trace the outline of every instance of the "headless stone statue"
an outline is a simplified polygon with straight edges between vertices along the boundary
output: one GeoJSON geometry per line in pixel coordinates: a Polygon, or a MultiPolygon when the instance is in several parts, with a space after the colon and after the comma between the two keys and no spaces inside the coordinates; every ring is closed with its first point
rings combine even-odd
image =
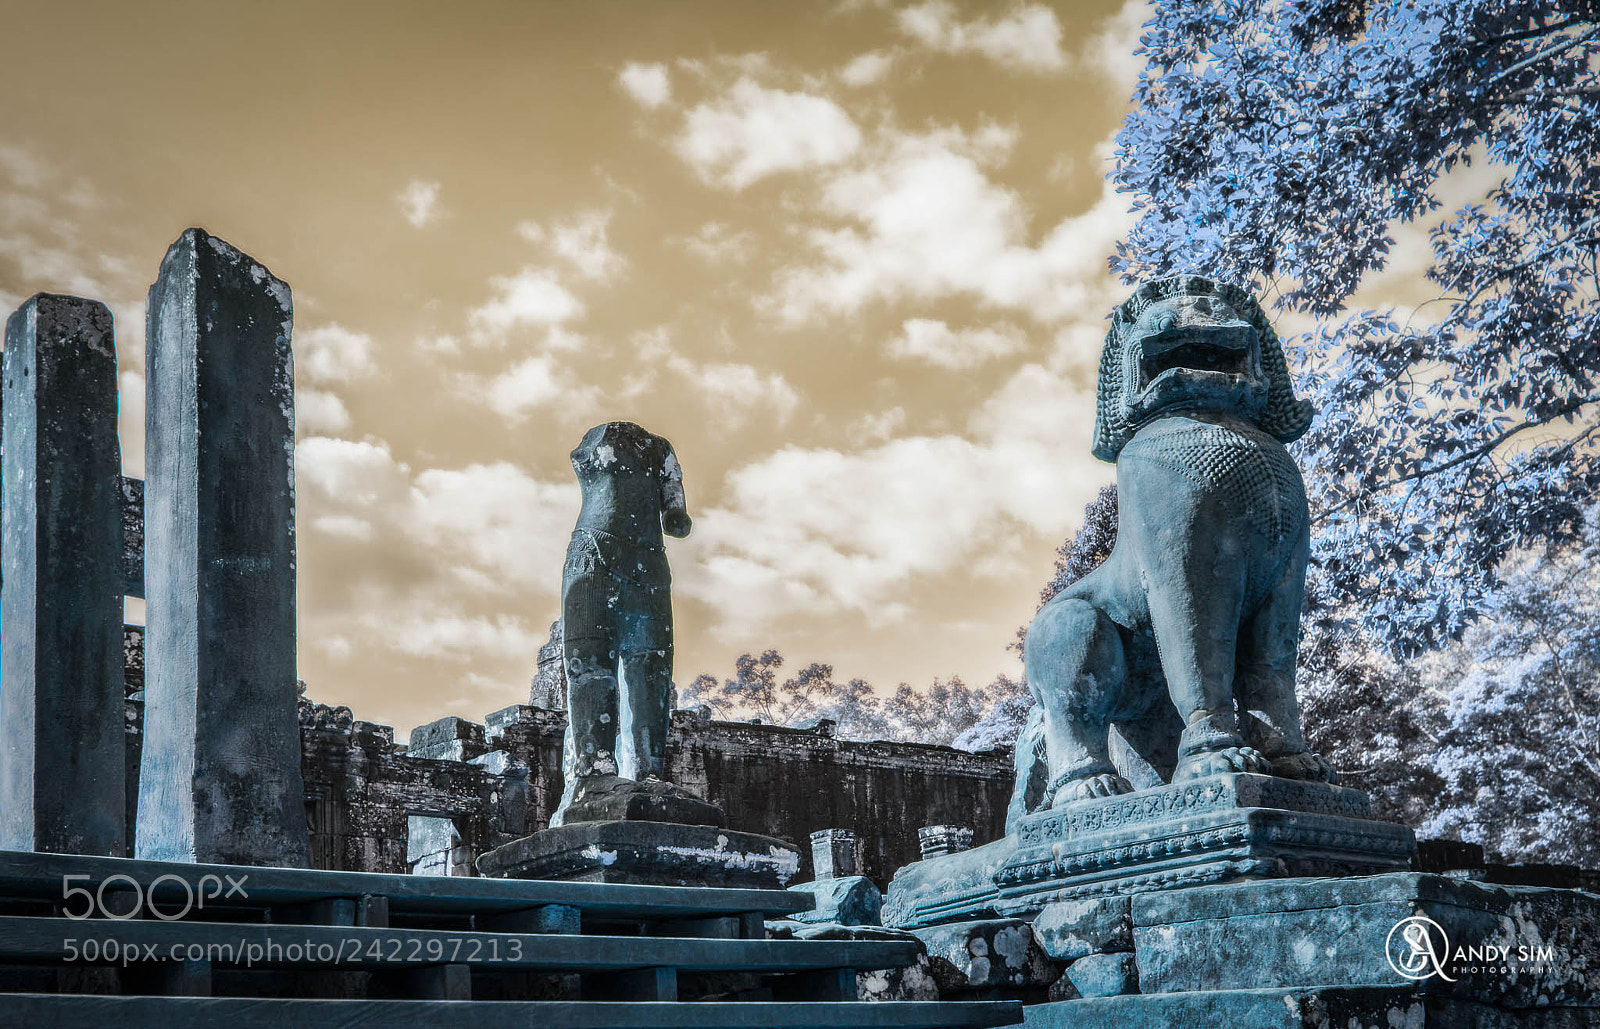
{"type": "Polygon", "coordinates": [[[1330,766],[1306,749],[1294,689],[1297,631],[1308,551],[1307,501],[1299,471],[1283,445],[1306,431],[1311,405],[1294,397],[1280,344],[1256,302],[1243,290],[1194,275],[1146,283],[1115,312],[1101,362],[1094,454],[1118,465],[1119,533],[1113,553],[1101,566],[1045,604],[1029,628],[1025,647],[1027,675],[1040,705],[1048,777],[1020,767],[1018,771],[1044,786],[1035,803],[1044,808],[1220,772],[1258,772],[1298,779],[1327,780],[1330,766]]]}
{"type": "Polygon", "coordinates": [[[670,442],[630,422],[613,422],[590,429],[570,457],[582,489],[583,504],[567,555],[562,590],[563,664],[567,682],[569,719],[564,764],[566,790],[551,824],[622,818],[721,825],[721,811],[661,781],[671,709],[673,644],[669,569],[662,534],[684,538],[690,531],[679,464],[670,442]]]}

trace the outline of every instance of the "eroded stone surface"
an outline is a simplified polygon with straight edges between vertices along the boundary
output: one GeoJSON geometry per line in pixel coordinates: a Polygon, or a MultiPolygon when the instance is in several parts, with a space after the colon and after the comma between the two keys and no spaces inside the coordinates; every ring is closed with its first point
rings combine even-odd
{"type": "Polygon", "coordinates": [[[1046,954],[1058,960],[1072,961],[1093,954],[1133,950],[1133,932],[1129,896],[1113,896],[1081,900],[1060,902],[1047,906],[1033,923],[1034,933],[1046,954]]]}
{"type": "Polygon", "coordinates": [[[1114,550],[1104,563],[1045,603],[1027,631],[1026,676],[1039,699],[1049,781],[1039,800],[1043,808],[1123,793],[1162,782],[1249,771],[1317,781],[1331,777],[1330,765],[1306,749],[1294,689],[1298,623],[1309,544],[1307,499],[1300,472],[1283,445],[1301,436],[1311,421],[1312,405],[1295,396],[1280,343],[1258,303],[1243,289],[1201,276],[1181,275],[1144,283],[1114,311],[1099,370],[1094,455],[1118,466],[1119,528],[1114,550]],[[1119,767],[1110,748],[1113,721],[1128,747],[1119,767]]]}
{"type": "Polygon", "coordinates": [[[926,946],[935,979],[945,995],[991,987],[1048,987],[1059,970],[1039,948],[1030,925],[1021,919],[993,919],[939,925],[911,930],[926,946]]]}
{"type": "Polygon", "coordinates": [[[792,891],[810,893],[815,899],[815,907],[810,911],[798,912],[791,916],[796,921],[807,923],[832,923],[849,926],[878,925],[881,919],[882,896],[876,884],[862,876],[848,876],[803,883],[788,887],[792,891]]]}
{"type": "Polygon", "coordinates": [[[767,888],[782,888],[799,868],[799,852],[785,842],[768,837],[705,826],[645,821],[607,821],[556,825],[492,850],[478,859],[477,868],[485,876],[536,879],[566,879],[603,882],[767,888]]]}
{"type": "Polygon", "coordinates": [[[145,519],[147,625],[144,742],[140,775],[136,855],[143,858],[302,867],[310,860],[297,714],[293,372],[290,341],[293,313],[288,286],[248,256],[200,229],[190,229],[169,249],[148,300],[145,519]]]}
{"type": "Polygon", "coordinates": [[[26,301],[8,320],[5,330],[3,408],[4,491],[3,580],[4,653],[0,658],[0,723],[6,734],[0,749],[0,848],[123,857],[126,839],[122,598],[124,570],[117,420],[117,367],[110,311],[100,303],[76,297],[40,294],[26,301]]]}
{"type": "Polygon", "coordinates": [[[1092,954],[1072,962],[1066,970],[1066,975],[1080,996],[1086,998],[1108,997],[1140,992],[1138,970],[1132,952],[1092,954]]]}
{"type": "Polygon", "coordinates": [[[1348,879],[1310,879],[1231,884],[1133,897],[1132,914],[1141,980],[1147,992],[1403,983],[1409,981],[1389,960],[1409,950],[1393,931],[1403,920],[1419,916],[1431,919],[1448,940],[1448,950],[1438,943],[1445,976],[1432,975],[1415,987],[1421,992],[1516,1008],[1600,1005],[1600,957],[1593,942],[1600,938],[1600,897],[1576,890],[1499,886],[1435,875],[1405,873],[1348,879]]]}

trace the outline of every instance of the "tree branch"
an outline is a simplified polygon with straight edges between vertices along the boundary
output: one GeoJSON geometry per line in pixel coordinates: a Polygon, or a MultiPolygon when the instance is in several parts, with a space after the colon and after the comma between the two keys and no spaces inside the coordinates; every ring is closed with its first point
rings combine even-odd
{"type": "Polygon", "coordinates": [[[1512,65],[1493,76],[1483,84],[1486,88],[1530,67],[1575,47],[1600,34],[1600,26],[1591,26],[1587,32],[1565,38],[1561,41],[1512,65]]]}
{"type": "Polygon", "coordinates": [[[1484,443],[1449,460],[1399,476],[1373,489],[1361,491],[1318,513],[1312,521],[1321,522],[1331,515],[1369,495],[1391,489],[1403,483],[1440,473],[1463,464],[1482,458],[1521,432],[1549,424],[1592,403],[1600,402],[1600,393],[1571,399],[1543,418],[1527,420],[1504,431],[1484,443]]]}

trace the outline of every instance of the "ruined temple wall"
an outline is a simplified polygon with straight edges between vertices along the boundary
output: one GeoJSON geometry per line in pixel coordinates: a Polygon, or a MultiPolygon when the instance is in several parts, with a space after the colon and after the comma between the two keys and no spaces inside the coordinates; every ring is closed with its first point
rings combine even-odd
{"type": "MultiPolygon", "coordinates": [[[[1011,780],[1011,754],[1003,750],[975,754],[943,747],[836,739],[828,722],[814,730],[708,720],[686,711],[674,714],[667,752],[667,776],[726,809],[730,827],[794,841],[806,857],[797,881],[811,878],[808,836],[820,828],[847,828],[859,834],[864,873],[884,884],[900,866],[918,859],[917,828],[934,824],[971,825],[979,841],[1001,836],[1011,780]]],[[[484,723],[442,720],[431,744],[412,747],[424,757],[396,745],[392,728],[355,719],[348,709],[301,702],[302,763],[313,867],[395,873],[408,871],[407,848],[412,816],[449,820],[458,832],[467,863],[489,849],[546,826],[560,798],[565,713],[520,704],[489,716],[484,723]]],[[[143,706],[136,691],[128,702],[129,773],[138,776],[143,706]]]]}

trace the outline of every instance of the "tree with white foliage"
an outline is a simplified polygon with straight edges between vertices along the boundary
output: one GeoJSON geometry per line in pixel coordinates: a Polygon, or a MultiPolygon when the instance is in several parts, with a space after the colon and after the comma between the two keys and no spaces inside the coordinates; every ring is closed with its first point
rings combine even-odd
{"type": "Polygon", "coordinates": [[[1456,836],[1478,844],[1502,859],[1600,866],[1600,506],[1589,507],[1580,543],[1549,555],[1522,556],[1487,606],[1485,618],[1468,632],[1462,644],[1444,655],[1437,679],[1444,687],[1444,726],[1433,765],[1444,786],[1435,812],[1421,827],[1424,834],[1456,836]]]}

